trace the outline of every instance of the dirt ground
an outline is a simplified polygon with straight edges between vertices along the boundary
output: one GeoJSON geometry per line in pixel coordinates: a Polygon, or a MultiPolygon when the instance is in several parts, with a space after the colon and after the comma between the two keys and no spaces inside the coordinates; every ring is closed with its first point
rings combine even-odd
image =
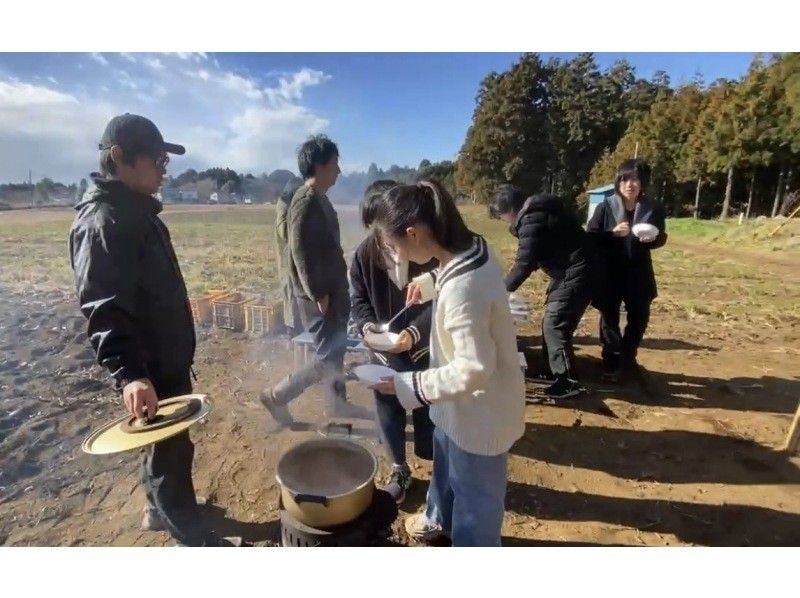
{"type": "MultiPolygon", "coordinates": [[[[662,288],[639,359],[648,372],[642,381],[612,387],[600,384],[596,312],[590,309],[579,328],[577,346],[581,377],[593,389],[590,397],[559,404],[547,404],[535,375],[539,361],[537,317],[522,332],[530,363],[526,433],[512,449],[503,536],[505,545],[796,545],[800,543],[800,459],[779,453],[800,396],[800,314],[783,314],[776,323],[768,318],[728,318],[691,308],[676,312],[677,297],[706,297],[710,305],[736,304],[749,290],[715,285],[712,280],[671,274],[667,257],[658,262],[662,288]]],[[[144,497],[138,482],[138,454],[91,457],[80,452],[80,443],[91,429],[121,414],[121,402],[112,393],[86,342],[84,321],[68,289],[45,292],[5,288],[0,291],[0,545],[20,546],[91,545],[172,545],[166,534],[138,531],[144,497]]],[[[281,377],[293,364],[286,339],[258,339],[214,329],[199,329],[196,363],[198,392],[208,393],[215,407],[207,423],[192,429],[196,445],[194,478],[198,494],[209,497],[205,512],[222,535],[240,535],[260,545],[274,545],[279,539],[275,465],[280,453],[296,442],[316,435],[315,427],[323,422],[320,397],[313,391],[298,400],[292,411],[309,426],[307,431],[276,430],[255,398],[259,387],[281,377]]],[[[751,276],[775,277],[784,289],[800,289],[800,269],[794,259],[673,240],[670,249],[691,261],[724,262],[751,276]]],[[[411,458],[416,482],[402,511],[409,514],[422,507],[430,465],[411,458]]],[[[382,450],[374,439],[374,424],[367,420],[354,422],[381,460],[382,476],[387,472],[382,450]]],[[[371,406],[370,392],[350,385],[355,402],[371,406]]],[[[407,544],[400,515],[391,544],[407,544]]]]}

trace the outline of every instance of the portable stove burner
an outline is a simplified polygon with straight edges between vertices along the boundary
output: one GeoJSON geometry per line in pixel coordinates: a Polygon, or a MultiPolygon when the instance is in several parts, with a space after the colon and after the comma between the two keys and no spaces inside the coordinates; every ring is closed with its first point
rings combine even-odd
{"type": "Polygon", "coordinates": [[[310,527],[298,521],[287,512],[281,508],[281,541],[283,547],[361,547],[378,545],[390,535],[392,524],[398,516],[398,507],[391,495],[381,490],[375,490],[370,507],[356,520],[336,527],[321,529],[310,527]]]}

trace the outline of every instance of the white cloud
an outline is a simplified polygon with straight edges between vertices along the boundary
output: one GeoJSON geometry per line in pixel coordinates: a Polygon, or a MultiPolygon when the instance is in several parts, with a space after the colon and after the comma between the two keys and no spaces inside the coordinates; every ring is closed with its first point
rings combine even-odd
{"type": "Polygon", "coordinates": [[[148,58],[144,60],[146,65],[155,70],[163,70],[165,67],[159,58],[148,58]]]}
{"type": "Polygon", "coordinates": [[[117,79],[121,86],[130,90],[137,91],[140,87],[139,83],[126,71],[120,69],[117,73],[117,79]]]}
{"type": "MultiPolygon", "coordinates": [[[[113,115],[128,112],[144,114],[155,121],[167,139],[187,146],[187,156],[176,157],[172,165],[175,172],[191,167],[228,166],[237,170],[258,173],[279,168],[296,169],[295,148],[310,134],[324,131],[330,122],[303,105],[304,94],[309,88],[326,82],[330,76],[307,68],[284,74],[273,84],[265,85],[250,77],[215,67],[213,58],[199,54],[162,54],[157,58],[153,55],[144,55],[124,69],[115,68],[112,76],[92,85],[59,76],[59,88],[44,81],[36,84],[0,77],[0,181],[17,180],[27,169],[67,181],[77,180],[96,167],[98,139],[107,120],[113,115]]],[[[102,54],[91,55],[97,63],[109,62],[102,54]]]]}
{"type": "Polygon", "coordinates": [[[22,180],[29,169],[33,170],[36,179],[46,175],[68,181],[74,180],[94,168],[97,158],[97,146],[104,124],[115,112],[112,107],[102,102],[84,103],[74,96],[44,86],[15,81],[0,81],[0,181],[22,180]]]}
{"type": "MultiPolygon", "coordinates": [[[[178,52],[174,54],[182,60],[186,61],[190,61],[199,62],[206,61],[208,58],[207,54],[203,52],[178,52]]],[[[218,63],[214,60],[215,65],[218,67],[218,63]]]]}
{"type": "Polygon", "coordinates": [[[90,54],[90,55],[92,59],[104,66],[108,66],[109,64],[108,60],[101,54],[96,52],[94,52],[90,54]]]}
{"type": "Polygon", "coordinates": [[[220,78],[220,82],[225,88],[243,95],[250,99],[257,100],[264,98],[264,92],[258,88],[257,84],[251,80],[232,73],[227,73],[220,78]]]}
{"type": "Polygon", "coordinates": [[[306,68],[302,68],[299,72],[294,73],[287,77],[280,77],[278,89],[271,89],[267,90],[267,94],[270,99],[275,102],[283,101],[288,102],[296,101],[302,99],[302,95],[305,88],[318,85],[331,79],[331,77],[322,72],[306,68]]]}
{"type": "Polygon", "coordinates": [[[47,79],[50,82],[55,85],[59,84],[58,83],[58,81],[52,76],[48,76],[47,79]]]}
{"type": "Polygon", "coordinates": [[[120,52],[119,55],[121,57],[129,62],[133,63],[137,63],[137,59],[133,54],[126,52],[120,52]]]}

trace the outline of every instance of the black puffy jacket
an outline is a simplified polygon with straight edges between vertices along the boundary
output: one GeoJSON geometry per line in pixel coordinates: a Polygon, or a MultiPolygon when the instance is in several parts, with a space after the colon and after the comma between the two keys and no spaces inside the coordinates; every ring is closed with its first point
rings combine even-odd
{"type": "Polygon", "coordinates": [[[81,311],[88,320],[88,336],[100,364],[108,369],[119,388],[136,379],[149,378],[160,396],[172,388],[182,387],[189,378],[195,347],[195,333],[186,288],[167,228],[157,215],[163,207],[155,198],[132,191],[120,182],[95,177],[96,188],[76,208],[77,212],[69,237],[70,256],[81,311]]]}
{"type": "Polygon", "coordinates": [[[559,197],[540,193],[527,199],[510,230],[519,240],[516,258],[505,279],[506,289],[513,293],[536,270],[540,268],[551,278],[547,291],[547,301],[567,300],[576,295],[588,298],[590,282],[590,272],[586,234],[577,219],[567,208],[559,197]]]}

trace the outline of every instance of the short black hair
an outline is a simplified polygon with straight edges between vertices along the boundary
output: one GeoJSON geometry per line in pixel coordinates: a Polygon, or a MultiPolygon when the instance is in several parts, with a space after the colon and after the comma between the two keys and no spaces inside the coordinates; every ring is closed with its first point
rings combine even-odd
{"type": "Polygon", "coordinates": [[[650,175],[651,171],[649,166],[645,161],[637,159],[629,159],[622,162],[617,170],[614,182],[615,193],[620,194],[620,184],[627,179],[634,177],[640,181],[641,187],[641,194],[643,195],[650,182],[650,175]]]}
{"type": "Polygon", "coordinates": [[[516,213],[522,208],[527,198],[525,192],[518,186],[511,184],[501,184],[496,187],[490,200],[488,208],[490,217],[497,219],[502,215],[509,213],[516,213]]]}
{"type": "Polygon", "coordinates": [[[298,152],[298,169],[305,181],[314,176],[316,166],[323,165],[329,163],[334,157],[338,157],[339,153],[337,145],[325,135],[317,135],[311,137],[305,142],[301,146],[298,152]]]}

